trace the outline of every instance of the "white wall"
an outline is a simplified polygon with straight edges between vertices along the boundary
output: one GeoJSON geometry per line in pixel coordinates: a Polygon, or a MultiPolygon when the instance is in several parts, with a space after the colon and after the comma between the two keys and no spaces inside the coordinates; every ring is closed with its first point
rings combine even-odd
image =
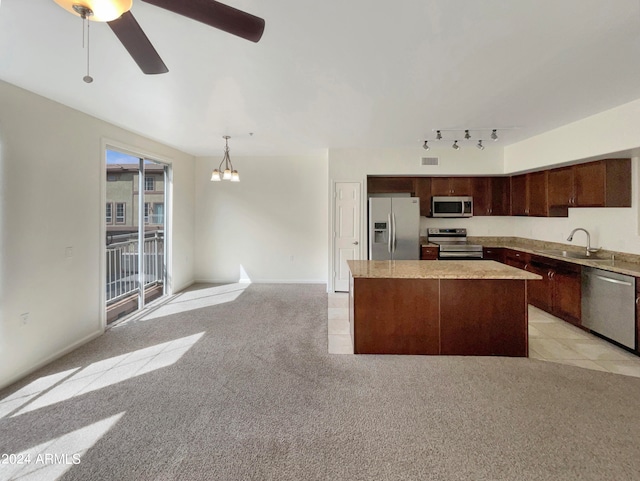
{"type": "Polygon", "coordinates": [[[104,168],[102,146],[106,138],[173,160],[174,236],[172,255],[174,259],[172,283],[177,290],[193,281],[194,197],[192,190],[195,158],[6,83],[0,81],[0,388],[47,361],[102,332],[101,316],[104,308],[100,302],[101,280],[99,274],[104,239],[99,234],[104,221],[101,196],[101,174],[104,168]],[[29,312],[29,322],[23,326],[20,315],[29,312]],[[66,247],[73,247],[73,257],[65,257],[66,247]]]}
{"type": "Polygon", "coordinates": [[[327,181],[327,158],[325,153],[316,156],[298,157],[232,157],[233,164],[240,174],[241,182],[210,182],[211,171],[220,163],[221,157],[206,157],[196,159],[196,280],[212,282],[236,282],[246,276],[253,282],[312,282],[325,283],[327,278],[327,257],[326,242],[328,225],[326,189],[327,181]]]}
{"type": "MultiPolygon", "coordinates": [[[[541,168],[551,165],[598,157],[612,157],[637,155],[640,144],[640,100],[637,100],[509,146],[505,148],[505,171],[509,173],[541,168]]],[[[566,243],[569,232],[576,227],[586,228],[592,235],[592,244],[611,250],[640,254],[640,239],[638,235],[639,197],[639,159],[632,156],[632,208],[569,208],[569,217],[556,219],[536,218],[512,218],[513,235],[543,240],[566,243]]],[[[582,234],[577,234],[572,243],[583,245],[585,240],[582,234]]]]}

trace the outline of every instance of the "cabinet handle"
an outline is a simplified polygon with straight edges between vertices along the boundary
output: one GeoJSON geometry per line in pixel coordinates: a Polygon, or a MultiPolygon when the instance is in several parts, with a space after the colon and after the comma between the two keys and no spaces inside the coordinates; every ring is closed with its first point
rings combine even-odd
{"type": "Polygon", "coordinates": [[[553,279],[555,275],[555,272],[551,270],[548,273],[548,275],[549,279],[553,279]]]}
{"type": "Polygon", "coordinates": [[[640,300],[640,298],[637,297],[635,301],[635,302],[637,306],[640,300]]]}
{"type": "Polygon", "coordinates": [[[524,270],[528,270],[529,265],[530,264],[526,263],[523,268],[524,270]]]}

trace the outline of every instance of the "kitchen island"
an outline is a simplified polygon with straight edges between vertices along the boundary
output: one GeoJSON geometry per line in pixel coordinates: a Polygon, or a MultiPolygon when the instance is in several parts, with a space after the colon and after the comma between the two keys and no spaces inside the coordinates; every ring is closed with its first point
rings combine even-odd
{"type": "Polygon", "coordinates": [[[493,261],[351,261],[347,262],[350,270],[349,315],[351,334],[355,354],[414,354],[437,355],[491,355],[521,357],[528,357],[527,282],[542,279],[537,275],[493,261]]]}

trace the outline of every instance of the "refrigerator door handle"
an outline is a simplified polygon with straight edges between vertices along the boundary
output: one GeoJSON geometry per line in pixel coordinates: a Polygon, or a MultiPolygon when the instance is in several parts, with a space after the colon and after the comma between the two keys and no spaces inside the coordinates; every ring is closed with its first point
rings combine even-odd
{"type": "Polygon", "coordinates": [[[396,219],[394,211],[391,215],[392,215],[393,225],[393,237],[392,252],[395,252],[396,250],[396,245],[397,241],[396,236],[396,219]]]}
{"type": "Polygon", "coordinates": [[[392,241],[393,231],[391,221],[391,213],[389,213],[388,216],[388,220],[387,224],[388,226],[387,230],[388,236],[388,252],[391,253],[392,251],[392,241]]]}

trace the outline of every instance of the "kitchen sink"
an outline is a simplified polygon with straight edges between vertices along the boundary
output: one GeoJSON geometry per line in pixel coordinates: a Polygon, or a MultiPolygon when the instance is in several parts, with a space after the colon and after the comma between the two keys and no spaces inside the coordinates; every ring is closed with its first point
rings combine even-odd
{"type": "Polygon", "coordinates": [[[597,262],[604,262],[613,263],[612,259],[608,258],[598,258],[592,255],[588,257],[585,252],[572,251],[562,250],[536,250],[538,253],[567,258],[585,260],[597,262]]]}

